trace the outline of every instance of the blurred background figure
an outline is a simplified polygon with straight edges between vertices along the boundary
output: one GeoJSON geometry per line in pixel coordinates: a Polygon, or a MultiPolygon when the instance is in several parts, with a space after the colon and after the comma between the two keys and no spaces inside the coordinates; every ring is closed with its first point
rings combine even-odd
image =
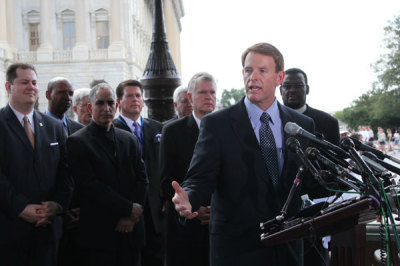
{"type": "Polygon", "coordinates": [[[386,151],[385,145],[386,143],[386,135],[382,127],[378,127],[378,141],[379,149],[384,152],[386,151]]]}
{"type": "Polygon", "coordinates": [[[81,88],[76,90],[75,89],[72,101],[72,106],[73,110],[76,115],[76,120],[83,125],[86,126],[91,122],[92,117],[87,107],[87,106],[89,99],[89,94],[91,90],[92,89],[86,88],[81,88]]]}

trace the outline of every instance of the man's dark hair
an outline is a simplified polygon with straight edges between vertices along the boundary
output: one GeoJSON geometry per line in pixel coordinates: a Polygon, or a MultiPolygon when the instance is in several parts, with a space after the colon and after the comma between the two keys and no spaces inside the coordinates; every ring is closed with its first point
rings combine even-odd
{"type": "Polygon", "coordinates": [[[13,83],[13,82],[17,76],[17,69],[30,69],[34,71],[37,76],[37,73],[35,68],[33,65],[24,63],[14,63],[7,68],[6,75],[6,81],[11,83],[12,85],[13,83]]]}
{"type": "Polygon", "coordinates": [[[130,86],[132,86],[139,87],[142,94],[143,96],[143,90],[142,85],[139,81],[135,80],[126,80],[120,83],[119,84],[116,89],[116,94],[118,99],[122,100],[124,93],[124,91],[125,87],[130,86]]]}
{"type": "Polygon", "coordinates": [[[93,80],[89,85],[90,88],[92,88],[97,85],[101,83],[105,83],[109,84],[103,79],[98,79],[100,80],[93,80]]]}
{"type": "Polygon", "coordinates": [[[306,73],[302,70],[298,68],[289,68],[291,69],[287,69],[285,72],[285,74],[302,74],[304,76],[305,82],[306,84],[304,85],[308,85],[308,81],[306,73]]]}
{"type": "Polygon", "coordinates": [[[246,49],[241,58],[242,62],[242,66],[244,67],[245,60],[248,54],[251,52],[257,53],[269,56],[272,56],[275,62],[276,66],[275,72],[277,73],[284,70],[284,61],[283,56],[279,50],[275,47],[272,45],[268,43],[258,43],[246,49]]]}

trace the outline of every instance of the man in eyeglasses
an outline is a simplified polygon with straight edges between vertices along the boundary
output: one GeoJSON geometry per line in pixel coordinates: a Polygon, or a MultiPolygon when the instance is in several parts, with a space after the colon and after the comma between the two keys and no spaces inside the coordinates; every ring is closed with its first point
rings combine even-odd
{"type": "Polygon", "coordinates": [[[309,93],[309,87],[306,73],[302,70],[297,68],[292,68],[285,71],[285,75],[284,80],[280,88],[280,91],[284,105],[293,109],[313,119],[315,123],[315,131],[324,135],[325,139],[338,146],[340,140],[338,120],[327,113],[313,108],[306,104],[306,98],[309,93]]]}
{"type": "MultiPolygon", "coordinates": [[[[327,113],[313,108],[306,104],[306,98],[309,92],[309,87],[306,73],[302,70],[297,68],[292,68],[285,71],[285,76],[282,84],[280,88],[280,92],[285,106],[289,107],[300,113],[312,118],[315,124],[315,131],[321,134],[330,142],[338,146],[340,138],[338,120],[327,113]]],[[[304,241],[304,265],[326,265],[324,261],[328,261],[328,252],[322,245],[321,239],[317,239],[314,243],[304,241]]]]}

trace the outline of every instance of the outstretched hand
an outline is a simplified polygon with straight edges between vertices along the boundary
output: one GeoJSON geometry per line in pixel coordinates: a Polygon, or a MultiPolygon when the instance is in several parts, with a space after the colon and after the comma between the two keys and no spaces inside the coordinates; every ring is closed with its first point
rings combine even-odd
{"type": "Polygon", "coordinates": [[[188,219],[192,219],[198,216],[198,212],[192,212],[192,207],[189,201],[189,199],[187,193],[182,188],[177,181],[173,181],[172,184],[173,189],[175,190],[175,194],[173,198],[172,197],[172,202],[174,203],[176,211],[182,216],[188,219]]]}

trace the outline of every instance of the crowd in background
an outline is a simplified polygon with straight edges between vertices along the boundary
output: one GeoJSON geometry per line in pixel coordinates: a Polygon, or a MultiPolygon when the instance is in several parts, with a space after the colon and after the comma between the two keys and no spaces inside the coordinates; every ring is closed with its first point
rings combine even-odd
{"type": "Polygon", "coordinates": [[[350,128],[351,129],[341,131],[341,138],[348,136],[355,137],[364,143],[374,147],[386,153],[396,153],[400,151],[399,143],[400,139],[400,128],[393,129],[389,128],[385,129],[379,126],[377,127],[375,133],[373,128],[370,125],[366,126],[359,125],[357,132],[350,128]]]}

